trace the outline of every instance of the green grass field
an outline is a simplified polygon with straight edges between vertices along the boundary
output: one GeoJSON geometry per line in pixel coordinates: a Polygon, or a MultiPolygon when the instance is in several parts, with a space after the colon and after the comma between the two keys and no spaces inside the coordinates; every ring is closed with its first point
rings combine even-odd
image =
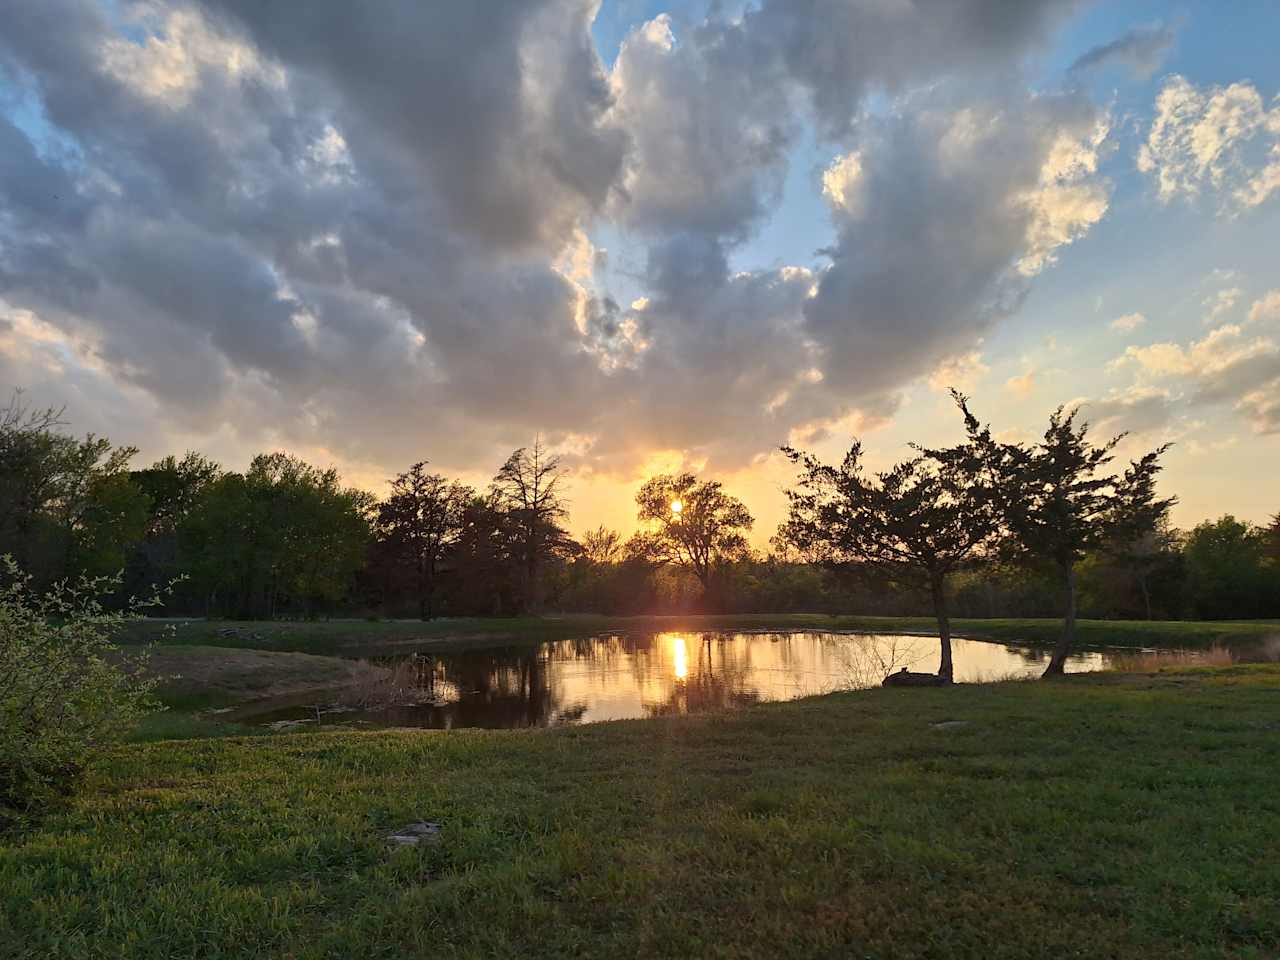
{"type": "MultiPolygon", "coordinates": [[[[165,644],[204,645],[345,655],[448,644],[506,643],[588,635],[604,631],[705,630],[820,630],[936,633],[936,622],[929,618],[831,616],[819,614],[612,617],[577,615],[497,619],[477,618],[438,619],[431,622],[343,620],[315,621],[143,621],[132,627],[124,640],[132,642],[155,641],[165,644]]],[[[1081,620],[1077,626],[1080,645],[1207,648],[1220,643],[1240,643],[1280,635],[1279,621],[1113,621],[1081,620]]],[[[1061,631],[1060,621],[1035,619],[956,619],[952,627],[959,637],[1050,645],[1061,631]]]]}
{"type": "Polygon", "coordinates": [[[917,690],[875,690],[762,706],[730,713],[527,732],[337,733],[132,744],[103,759],[77,800],[0,849],[0,955],[6,958],[777,957],[1276,957],[1280,940],[1280,665],[1260,665],[917,690]],[[384,834],[420,817],[444,824],[442,843],[421,849],[389,850],[384,834]]]}

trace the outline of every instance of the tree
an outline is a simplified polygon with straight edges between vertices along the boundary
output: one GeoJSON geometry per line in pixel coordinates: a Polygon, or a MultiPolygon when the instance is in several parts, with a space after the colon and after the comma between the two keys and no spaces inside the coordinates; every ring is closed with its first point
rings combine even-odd
{"type": "Polygon", "coordinates": [[[788,491],[791,511],[778,536],[830,568],[851,568],[887,581],[921,587],[929,592],[940,633],[940,664],[938,676],[943,683],[952,683],[954,672],[947,596],[949,576],[993,538],[998,525],[992,490],[983,470],[984,460],[972,444],[926,452],[898,464],[886,472],[869,475],[862,469],[862,445],[855,440],[840,467],[828,466],[812,456],[787,447],[783,452],[802,469],[798,489],[788,491]]]}
{"type": "Polygon", "coordinates": [[[1266,562],[1264,531],[1230,515],[1225,515],[1218,520],[1201,522],[1188,534],[1184,545],[1189,613],[1199,619],[1241,619],[1276,615],[1280,596],[1280,580],[1275,569],[1266,562]]]}
{"type": "Polygon", "coordinates": [[[225,473],[209,484],[179,532],[180,554],[196,585],[203,589],[211,607],[224,609],[240,617],[274,617],[280,607],[290,605],[310,617],[318,604],[330,605],[347,591],[365,560],[374,498],[363,491],[342,487],[336,469],[321,470],[289,455],[276,453],[256,456],[245,474],[225,473]]]}
{"type": "Polygon", "coordinates": [[[1147,621],[1153,619],[1149,579],[1151,574],[1172,551],[1173,537],[1168,525],[1169,511],[1177,502],[1176,497],[1158,499],[1155,488],[1156,477],[1162,468],[1158,460],[1170,447],[1165,444],[1130,464],[1114,485],[1110,514],[1106,520],[1110,533],[1103,545],[1104,552],[1113,557],[1133,574],[1141,592],[1147,621]]]}
{"type": "MultiPolygon", "coordinates": [[[[1078,597],[1077,566],[1089,550],[1100,548],[1116,533],[1112,525],[1117,517],[1125,515],[1115,490],[1125,482],[1106,470],[1124,433],[1096,446],[1088,437],[1089,423],[1078,420],[1079,410],[1055,409],[1040,442],[1032,446],[997,442],[969,411],[964,398],[957,396],[971,443],[983,451],[989,474],[1000,479],[996,486],[1001,517],[1008,534],[1002,544],[1007,555],[1024,563],[1048,562],[1056,572],[1063,591],[1063,630],[1043,676],[1060,676],[1074,644],[1078,597]]],[[[1138,497],[1138,489],[1155,474],[1163,447],[1144,458],[1131,495],[1138,497]]]]}
{"type": "Polygon", "coordinates": [[[33,550],[33,534],[47,507],[59,494],[62,462],[73,440],[57,432],[56,428],[63,425],[62,410],[56,408],[32,409],[24,402],[20,391],[15,391],[7,405],[0,413],[0,548],[12,554],[20,564],[29,567],[33,550]]]}
{"type": "Polygon", "coordinates": [[[188,451],[180,461],[171,454],[155,462],[151,467],[133,472],[130,479],[149,497],[151,509],[147,530],[148,537],[173,537],[181,524],[194,508],[203,492],[222,472],[217,463],[194,451],[188,451]]]}
{"type": "Polygon", "coordinates": [[[491,489],[487,495],[476,495],[464,506],[459,536],[453,551],[453,597],[459,608],[471,612],[495,615],[509,612],[515,608],[515,586],[514,579],[519,533],[512,518],[501,506],[496,493],[491,489]]]}
{"type": "Polygon", "coordinates": [[[634,555],[648,554],[653,560],[678,564],[692,571],[706,593],[710,592],[715,576],[727,564],[750,554],[745,533],[753,527],[754,519],[741,501],[725,492],[719,481],[698,481],[691,472],[677,475],[659,475],[648,480],[637,493],[638,519],[651,529],[637,539],[629,551],[634,555]]]}
{"type": "Polygon", "coordinates": [[[594,530],[587,532],[583,537],[581,544],[584,559],[591,564],[602,566],[617,563],[623,557],[623,543],[620,533],[602,525],[594,530]]]}
{"type": "Polygon", "coordinates": [[[384,545],[394,560],[411,572],[420,616],[424,621],[432,617],[432,599],[438,566],[445,553],[456,543],[462,532],[466,507],[476,495],[471,488],[427,471],[424,461],[416,463],[392,480],[392,494],[378,507],[377,528],[384,545]]]}
{"type": "Polygon", "coordinates": [[[494,477],[492,489],[496,506],[508,514],[516,533],[515,558],[519,568],[523,607],[536,613],[541,607],[541,583],[539,575],[545,562],[571,543],[561,524],[567,516],[567,507],[561,496],[560,487],[565,475],[559,456],[548,454],[538,437],[532,448],[519,448],[513,452],[494,477]]]}
{"type": "Polygon", "coordinates": [[[30,410],[17,393],[0,413],[0,548],[12,554],[24,569],[43,583],[83,573],[95,575],[118,571],[124,564],[128,550],[143,536],[148,512],[148,497],[129,479],[128,464],[137,451],[132,447],[113,447],[109,440],[89,434],[82,441],[58,432],[61,410],[30,410]]]}
{"type": "Polygon", "coordinates": [[[1272,564],[1280,570],[1280,513],[1276,514],[1267,530],[1265,537],[1265,550],[1272,564]]]}

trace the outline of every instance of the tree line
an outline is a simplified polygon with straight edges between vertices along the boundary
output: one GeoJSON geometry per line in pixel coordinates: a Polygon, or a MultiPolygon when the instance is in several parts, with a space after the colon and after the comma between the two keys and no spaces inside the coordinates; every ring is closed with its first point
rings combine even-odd
{"type": "Polygon", "coordinates": [[[640,530],[629,538],[603,527],[576,538],[569,536],[564,465],[539,442],[512,452],[483,490],[434,472],[424,459],[394,477],[383,500],[344,484],[340,475],[284,453],[261,453],[241,472],[227,470],[197,452],[135,467],[137,451],[95,436],[73,437],[57,409],[31,409],[16,396],[0,414],[0,547],[40,584],[124,570],[120,601],[182,577],[167,601],[172,614],[238,617],[514,615],[551,609],[602,613],[819,611],[894,614],[938,613],[943,633],[951,616],[1087,616],[1142,618],[1251,618],[1280,616],[1280,518],[1262,529],[1227,516],[1182,533],[1169,525],[1170,499],[1156,495],[1162,447],[1121,469],[1112,468],[1116,437],[1096,444],[1076,412],[1058,410],[1037,444],[1000,443],[957,396],[966,439],[949,449],[923,449],[886,472],[869,473],[856,440],[841,465],[828,465],[803,451],[786,450],[798,469],[789,514],[764,554],[751,548],[752,514],[720,482],[685,473],[653,477],[640,486],[634,502],[640,530]]]}

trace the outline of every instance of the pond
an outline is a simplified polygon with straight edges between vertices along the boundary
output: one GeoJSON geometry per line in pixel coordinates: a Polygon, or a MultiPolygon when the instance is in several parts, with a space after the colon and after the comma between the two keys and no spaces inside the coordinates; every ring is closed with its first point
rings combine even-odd
{"type": "MultiPolygon", "coordinates": [[[[395,693],[324,698],[316,695],[252,705],[227,718],[285,728],[306,723],[435,728],[517,728],[682,714],[879,685],[885,674],[904,667],[936,672],[939,654],[937,638],[924,636],[799,632],[670,632],[601,635],[506,647],[436,651],[377,661],[395,669],[399,683],[395,693]]],[[[970,682],[1039,675],[1048,661],[1048,650],[971,640],[954,640],[956,681],[970,682]]],[[[1067,661],[1068,671],[1104,669],[1108,654],[1082,650],[1067,661]]]]}

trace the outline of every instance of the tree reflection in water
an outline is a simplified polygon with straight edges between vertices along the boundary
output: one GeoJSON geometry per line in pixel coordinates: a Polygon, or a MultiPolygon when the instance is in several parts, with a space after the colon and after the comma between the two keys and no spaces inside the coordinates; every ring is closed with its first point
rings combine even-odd
{"type": "MultiPolygon", "coordinates": [[[[855,635],[813,632],[767,633],[666,632],[662,633],[610,634],[516,646],[416,655],[415,668],[427,702],[343,712],[324,721],[446,729],[466,727],[519,728],[691,713],[734,708],[751,703],[878,685],[885,675],[901,667],[931,669],[930,656],[936,656],[936,640],[922,636],[855,635]]],[[[1040,668],[1043,652],[976,641],[956,641],[957,681],[1030,675],[1040,668]]],[[[256,711],[242,711],[239,718],[257,722],[304,720],[315,715],[314,696],[305,703],[292,702],[260,705],[256,711]]],[[[1071,664],[1072,669],[1097,669],[1103,666],[1101,653],[1081,653],[1071,664]]]]}

